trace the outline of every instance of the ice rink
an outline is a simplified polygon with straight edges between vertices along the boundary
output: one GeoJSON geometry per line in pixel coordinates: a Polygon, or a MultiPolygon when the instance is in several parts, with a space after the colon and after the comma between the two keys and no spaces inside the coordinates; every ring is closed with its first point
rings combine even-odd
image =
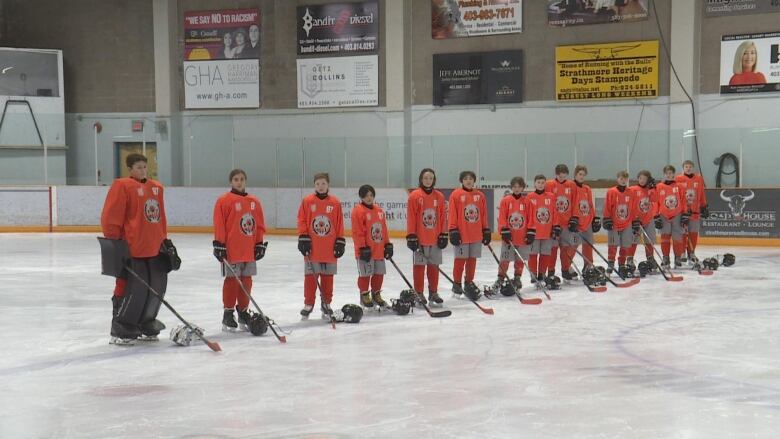
{"type": "MultiPolygon", "coordinates": [[[[159,343],[122,347],[108,345],[113,279],[100,274],[99,248],[94,234],[1,234],[0,243],[0,332],[4,339],[0,365],[0,438],[408,438],[777,438],[780,433],[780,304],[778,300],[780,249],[734,248],[738,264],[707,277],[685,270],[683,283],[667,283],[654,275],[634,287],[594,294],[577,283],[554,293],[539,306],[522,305],[514,297],[479,302],[495,309],[495,315],[482,314],[471,302],[450,299],[448,282],[439,281],[452,317],[435,320],[419,310],[407,316],[369,314],[357,325],[340,324],[335,331],[318,317],[301,323],[298,312],[302,305],[303,265],[294,238],[273,236],[254,283],[254,296],[266,313],[291,333],[283,346],[269,333],[262,337],[220,333],[222,312],[220,267],[211,254],[211,235],[171,235],[183,260],[181,271],[171,273],[166,299],[188,320],[204,328],[224,349],[216,354],[200,343],[184,348],[172,345],[164,330],[159,343]]],[[[337,275],[334,305],[359,302],[351,242],[337,275]]],[[[495,279],[496,265],[486,250],[478,265],[477,281],[488,283],[495,279]]],[[[406,286],[389,264],[384,296],[395,297],[406,286]]],[[[402,240],[395,240],[396,260],[409,277],[412,259],[402,240]]],[[[159,318],[170,328],[178,323],[164,307],[159,318]]],[[[701,246],[699,257],[714,255],[719,249],[701,246]]],[[[451,252],[447,249],[444,269],[452,270],[451,252]]]]}

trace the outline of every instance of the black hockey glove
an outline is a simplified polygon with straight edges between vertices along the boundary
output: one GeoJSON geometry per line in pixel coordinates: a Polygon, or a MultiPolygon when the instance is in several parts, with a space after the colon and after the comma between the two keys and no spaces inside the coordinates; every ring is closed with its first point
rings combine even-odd
{"type": "Polygon", "coordinates": [[[461,237],[460,232],[456,229],[452,229],[449,233],[449,237],[450,243],[454,246],[460,246],[462,241],[461,242],[461,237]]]}
{"type": "Polygon", "coordinates": [[[568,224],[568,230],[573,233],[577,232],[579,228],[579,218],[575,216],[572,216],[569,221],[568,224]]]}
{"type": "Polygon", "coordinates": [[[611,218],[604,218],[603,221],[603,228],[608,231],[611,231],[613,228],[613,222],[611,218]]]}
{"type": "Polygon", "coordinates": [[[411,251],[415,252],[419,247],[419,242],[418,238],[416,234],[409,234],[406,236],[406,240],[407,246],[411,251]]]}
{"type": "Polygon", "coordinates": [[[394,252],[392,243],[386,243],[384,249],[384,258],[390,260],[393,256],[394,252]]]}
{"type": "Polygon", "coordinates": [[[641,224],[640,220],[638,219],[634,219],[631,224],[632,230],[634,234],[638,234],[640,232],[641,224]]]}
{"type": "Polygon", "coordinates": [[[660,215],[656,215],[654,218],[654,222],[655,228],[659,230],[663,228],[663,221],[661,216],[660,215]]]}
{"type": "Polygon", "coordinates": [[[536,234],[535,229],[527,229],[526,234],[525,241],[526,245],[531,245],[534,243],[536,234]]]}
{"type": "Polygon", "coordinates": [[[437,246],[439,249],[443,249],[447,247],[448,243],[448,234],[446,233],[441,233],[438,235],[437,242],[437,246]]]}
{"type": "Polygon", "coordinates": [[[164,239],[161,245],[160,252],[161,253],[166,256],[167,260],[169,264],[169,271],[174,271],[179,270],[181,264],[181,260],[179,256],[176,248],[170,239],[164,239]]]}
{"type": "Polygon", "coordinates": [[[560,237],[562,230],[561,226],[556,224],[556,225],[553,226],[552,231],[552,238],[554,239],[558,239],[556,238],[560,237]]]}
{"type": "Polygon", "coordinates": [[[213,242],[213,254],[218,261],[222,262],[227,258],[227,253],[225,244],[215,240],[213,242]]]}
{"type": "Polygon", "coordinates": [[[602,226],[601,219],[600,217],[596,216],[593,220],[591,225],[591,229],[593,233],[596,233],[600,231],[602,226]]]}
{"type": "Polygon", "coordinates": [[[680,223],[682,227],[687,227],[689,224],[691,214],[689,210],[688,212],[684,212],[681,214],[680,223]]]}
{"type": "Polygon", "coordinates": [[[489,245],[491,241],[492,237],[491,234],[491,230],[488,228],[482,230],[482,241],[483,245],[489,245]]]}
{"type": "Polygon", "coordinates": [[[304,256],[308,256],[311,252],[311,246],[312,244],[310,236],[305,234],[298,237],[298,251],[304,256]]]}
{"type": "Polygon", "coordinates": [[[345,248],[346,242],[344,238],[341,237],[337,238],[334,244],[334,257],[339,258],[343,256],[345,252],[345,248]]]}
{"type": "Polygon", "coordinates": [[[505,227],[501,229],[501,239],[507,243],[511,244],[512,240],[512,236],[511,231],[509,228],[505,227]]]}
{"type": "Polygon", "coordinates": [[[365,262],[370,262],[371,260],[372,252],[370,247],[361,247],[359,250],[359,259],[365,262]]]}
{"type": "Polygon", "coordinates": [[[254,255],[255,261],[262,259],[265,255],[267,248],[268,242],[262,242],[260,243],[256,243],[254,249],[254,255]]]}
{"type": "Polygon", "coordinates": [[[652,189],[653,189],[656,187],[656,183],[655,179],[651,177],[648,181],[647,184],[647,188],[652,189]]]}
{"type": "Polygon", "coordinates": [[[708,207],[708,205],[706,205],[701,208],[701,218],[706,219],[707,219],[710,217],[710,213],[708,207]]]}

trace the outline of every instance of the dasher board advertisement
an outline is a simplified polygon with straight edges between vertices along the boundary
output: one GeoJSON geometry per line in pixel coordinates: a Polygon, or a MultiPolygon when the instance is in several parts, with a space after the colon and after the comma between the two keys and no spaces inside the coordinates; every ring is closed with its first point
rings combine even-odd
{"type": "Polygon", "coordinates": [[[365,56],[297,59],[298,108],[352,107],[361,106],[377,106],[379,85],[378,80],[378,55],[373,55],[365,56]]]}
{"type": "Polygon", "coordinates": [[[258,108],[260,104],[260,74],[259,59],[247,59],[245,60],[192,61],[185,61],[183,65],[185,100],[185,108],[190,109],[239,108],[258,108]]]}
{"type": "Polygon", "coordinates": [[[431,0],[432,16],[432,39],[442,39],[479,36],[522,32],[522,0],[431,0]]]}
{"type": "Polygon", "coordinates": [[[768,238],[780,238],[780,226],[777,221],[778,211],[777,201],[780,197],[780,189],[773,189],[730,188],[732,189],[707,189],[706,193],[710,214],[709,219],[702,219],[702,236],[768,238]]]}
{"type": "Polygon", "coordinates": [[[329,54],[336,55],[348,53],[378,53],[379,47],[379,11],[377,2],[363,2],[361,3],[340,3],[298,6],[297,11],[297,51],[298,55],[317,55],[324,56],[329,54]]]}
{"type": "MultiPolygon", "coordinates": [[[[722,36],[721,49],[720,91],[723,94],[740,93],[755,93],[780,92],[780,32],[772,32],[738,35],[722,36]]],[[[780,22],[780,14],[777,21],[780,22]]]]}

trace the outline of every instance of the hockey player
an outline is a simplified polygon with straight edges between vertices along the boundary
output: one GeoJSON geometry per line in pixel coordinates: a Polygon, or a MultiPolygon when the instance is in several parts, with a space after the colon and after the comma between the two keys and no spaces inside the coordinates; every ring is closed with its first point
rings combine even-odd
{"type": "Polygon", "coordinates": [[[360,295],[360,303],[365,308],[388,308],[388,304],[381,296],[383,278],[386,272],[385,260],[393,257],[393,246],[389,239],[385,213],[382,208],[374,203],[376,192],[372,185],[362,185],[358,192],[361,202],[354,207],[351,213],[352,235],[358,269],[358,284],[360,295]]]}
{"type": "Polygon", "coordinates": [[[214,231],[213,254],[221,264],[230,264],[232,272],[221,265],[223,281],[222,296],[224,309],[222,323],[223,331],[234,331],[240,326],[242,330],[248,331],[251,317],[249,310],[250,300],[241,289],[242,283],[245,290],[251,294],[252,286],[252,276],[257,274],[257,261],[264,257],[268,243],[263,241],[265,230],[264,214],[260,200],[246,192],[247,174],[241,169],[233,169],[229,175],[231,190],[218,198],[215,204],[213,215],[214,231]],[[235,319],[234,310],[238,312],[238,323],[235,319]],[[239,277],[240,281],[234,276],[233,271],[239,277]]]}
{"type": "MultiPolygon", "coordinates": [[[[125,240],[129,249],[129,267],[161,295],[165,295],[168,273],[179,268],[180,260],[172,243],[167,237],[167,222],[164,205],[163,186],[158,182],[147,178],[147,158],[140,154],[131,154],[125,157],[130,176],[115,180],[108,192],[101,215],[101,224],[104,237],[113,240],[125,240]]],[[[113,296],[113,313],[110,344],[132,345],[138,338],[149,341],[156,341],[159,333],[166,326],[156,319],[161,303],[159,299],[136,277],[127,273],[117,278],[113,296]]]]}
{"type": "Polygon", "coordinates": [[[494,287],[499,288],[508,277],[509,262],[513,262],[514,274],[512,282],[515,291],[519,291],[522,287],[521,277],[524,265],[520,257],[515,252],[515,248],[526,261],[530,258],[530,249],[529,244],[533,242],[535,234],[533,220],[530,214],[531,209],[524,193],[526,186],[523,177],[513,177],[510,182],[511,193],[502,198],[499,209],[498,224],[502,240],[498,278],[494,287]]]}
{"type": "Polygon", "coordinates": [[[337,259],[344,255],[346,242],[344,238],[343,216],[340,202],[335,196],[329,195],[329,175],[325,173],[317,173],[313,177],[315,192],[305,197],[302,201],[297,215],[298,241],[298,250],[304,256],[305,266],[304,295],[304,306],[300,313],[303,319],[307,319],[312,311],[315,303],[315,294],[319,285],[321,289],[321,309],[323,319],[331,320],[333,316],[333,311],[330,305],[333,294],[333,279],[337,271],[337,259]]]}
{"type": "Polygon", "coordinates": [[[575,183],[568,179],[569,173],[568,165],[558,164],[555,168],[555,178],[546,182],[545,190],[553,194],[555,199],[555,206],[558,213],[558,222],[562,230],[561,235],[554,241],[551,256],[551,262],[547,268],[549,277],[554,277],[557,254],[560,247],[560,257],[562,277],[567,280],[576,279],[577,275],[570,266],[575,253],[571,237],[574,232],[570,231],[579,229],[579,218],[572,215],[573,207],[577,203],[576,196],[578,191],[575,183]]]}
{"type": "Polygon", "coordinates": [[[676,176],[675,180],[684,192],[685,197],[687,204],[687,208],[691,213],[686,233],[683,238],[683,248],[687,251],[688,257],[685,257],[685,251],[680,261],[684,263],[688,260],[693,263],[696,262],[694,253],[697,246],[700,227],[702,218],[707,219],[709,216],[709,212],[705,192],[705,186],[703,178],[700,174],[696,174],[694,170],[694,163],[690,160],[683,161],[683,173],[676,176]]]}
{"type": "Polygon", "coordinates": [[[633,195],[634,201],[634,205],[633,210],[637,213],[640,226],[645,233],[640,232],[635,235],[633,244],[628,256],[627,265],[632,266],[637,246],[641,241],[645,242],[645,258],[648,264],[650,270],[659,267],[654,258],[654,254],[653,245],[656,239],[655,219],[658,214],[658,197],[655,188],[655,182],[649,170],[640,170],[637,176],[637,184],[629,188],[633,195]]]}
{"type": "Polygon", "coordinates": [[[584,183],[588,173],[587,167],[583,165],[577,165],[574,170],[574,180],[577,191],[575,198],[577,201],[573,206],[572,219],[577,218],[577,220],[570,220],[568,226],[569,234],[563,236],[568,236],[573,258],[576,253],[576,249],[581,243],[583,246],[582,253],[585,260],[585,265],[582,270],[593,265],[593,249],[590,244],[583,243],[583,237],[590,243],[594,243],[593,234],[601,230],[601,218],[595,215],[596,211],[594,205],[592,191],[589,185],[584,183]]]}
{"type": "Polygon", "coordinates": [[[453,273],[454,284],[452,289],[454,297],[459,297],[463,294],[475,301],[479,296],[479,289],[473,281],[475,274],[477,259],[481,257],[482,246],[491,243],[491,232],[487,216],[487,205],[485,195],[475,187],[476,175],[473,171],[462,171],[459,176],[462,187],[454,190],[449,199],[448,225],[450,242],[453,246],[455,258],[453,273]],[[465,266],[465,286],[462,282],[465,266]]]}
{"type": "Polygon", "coordinates": [[[690,215],[685,209],[686,203],[683,188],[676,183],[674,166],[668,165],[663,168],[665,180],[661,183],[656,184],[656,190],[658,197],[659,216],[655,224],[656,228],[661,230],[661,245],[663,257],[662,267],[666,269],[670,269],[670,250],[673,242],[673,248],[675,256],[675,267],[682,267],[682,255],[684,251],[683,229],[688,223],[690,215]]]}
{"type": "Polygon", "coordinates": [[[534,228],[527,230],[526,234],[528,238],[527,242],[531,245],[529,265],[532,275],[532,283],[543,282],[551,289],[560,289],[560,279],[555,276],[544,278],[548,265],[556,263],[552,257],[552,250],[555,240],[560,237],[561,229],[558,218],[558,211],[555,206],[555,198],[553,194],[545,190],[546,177],[540,174],[534,177],[534,191],[527,196],[534,228]]]}
{"type": "Polygon", "coordinates": [[[440,305],[444,302],[438,293],[439,267],[442,261],[442,251],[448,244],[446,205],[445,197],[441,192],[435,189],[436,177],[435,172],[429,168],[423,168],[419,175],[418,181],[419,187],[411,192],[408,198],[407,211],[407,247],[414,252],[413,261],[413,276],[414,288],[419,300],[423,303],[427,303],[423,293],[424,287],[424,280],[427,272],[428,288],[428,300],[434,304],[440,305]]]}
{"type": "Polygon", "coordinates": [[[633,276],[633,272],[626,264],[627,258],[634,241],[634,235],[638,233],[641,224],[634,209],[634,200],[632,192],[628,190],[627,185],[630,175],[625,171],[619,171],[617,175],[617,186],[611,188],[607,191],[603,213],[603,226],[608,232],[608,267],[607,272],[611,273],[615,268],[615,257],[619,249],[618,263],[619,275],[623,278],[633,276]]]}

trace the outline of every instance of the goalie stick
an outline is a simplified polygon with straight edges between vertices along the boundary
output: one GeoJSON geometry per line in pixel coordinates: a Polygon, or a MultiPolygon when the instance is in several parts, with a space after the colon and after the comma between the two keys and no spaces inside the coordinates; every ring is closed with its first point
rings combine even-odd
{"type": "MultiPolygon", "coordinates": [[[[542,303],[542,301],[540,298],[536,298],[526,299],[522,297],[519,291],[515,287],[514,285],[510,280],[510,284],[515,294],[522,304],[529,305],[538,305],[542,303]]],[[[500,269],[500,261],[491,245],[488,244],[486,245],[500,269]]],[[[514,249],[514,245],[510,243],[510,244],[514,249]]],[[[506,278],[506,273],[502,275],[506,278]]],[[[524,261],[523,264],[527,266],[524,261]]]]}
{"type": "Polygon", "coordinates": [[[156,290],[131,268],[128,263],[124,268],[139,281],[167,307],[182,323],[209,347],[212,351],[217,352],[221,351],[221,347],[217,342],[213,342],[208,339],[198,331],[175,310],[156,290]]]}
{"type": "Polygon", "coordinates": [[[279,341],[279,342],[284,343],[287,341],[285,336],[279,334],[274,327],[275,322],[266,316],[262,311],[258,304],[247,290],[237,274],[230,264],[223,260],[223,265],[226,266],[232,275],[239,284],[242,291],[246,296],[253,304],[260,315],[266,322],[273,333],[279,341]]]}
{"type": "MultiPolygon", "coordinates": [[[[438,318],[447,317],[453,313],[449,310],[444,310],[435,312],[430,310],[430,309],[426,304],[421,301],[419,302],[424,308],[430,317],[438,318]]],[[[414,290],[414,288],[392,258],[388,259],[410,289],[414,290]]]]}

